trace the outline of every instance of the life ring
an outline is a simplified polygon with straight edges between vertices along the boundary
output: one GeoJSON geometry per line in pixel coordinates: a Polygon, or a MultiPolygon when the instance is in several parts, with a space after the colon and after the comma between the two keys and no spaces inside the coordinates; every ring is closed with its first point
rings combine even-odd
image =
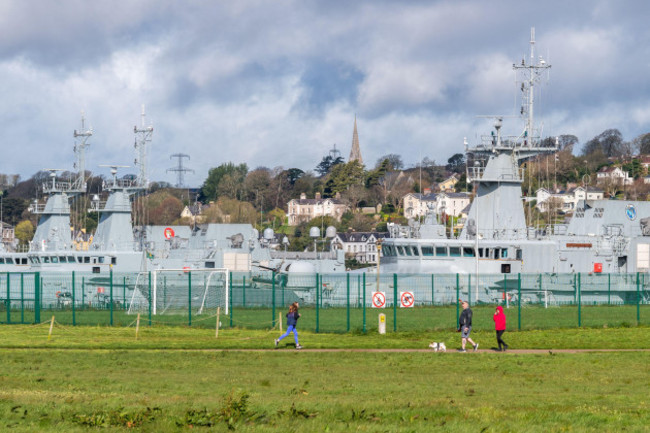
{"type": "Polygon", "coordinates": [[[59,292],[58,290],[55,294],[56,298],[59,298],[61,294],[60,290],[59,292]]]}

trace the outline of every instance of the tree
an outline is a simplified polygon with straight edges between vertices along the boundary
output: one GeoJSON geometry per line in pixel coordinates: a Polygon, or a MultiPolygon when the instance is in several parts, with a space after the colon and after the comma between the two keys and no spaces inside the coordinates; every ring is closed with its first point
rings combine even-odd
{"type": "Polygon", "coordinates": [[[456,173],[460,174],[465,172],[465,159],[464,155],[460,153],[457,153],[450,157],[446,166],[446,170],[456,173]]]}
{"type": "Polygon", "coordinates": [[[291,168],[287,170],[286,169],[286,173],[287,179],[291,185],[294,185],[298,179],[299,179],[306,173],[302,170],[297,168],[291,168]]]}
{"type": "Polygon", "coordinates": [[[638,151],[639,154],[650,154],[650,133],[645,133],[640,135],[632,140],[632,145],[634,149],[638,151]]]}
{"type": "Polygon", "coordinates": [[[322,176],[328,174],[332,169],[336,165],[344,163],[344,159],[340,156],[334,159],[331,155],[326,155],[321,161],[316,168],[316,171],[322,176]]]}
{"type": "Polygon", "coordinates": [[[29,220],[24,220],[17,224],[15,228],[15,236],[19,241],[19,246],[25,246],[29,244],[33,237],[34,233],[34,228],[32,224],[29,220]]]}
{"type": "Polygon", "coordinates": [[[343,192],[353,185],[363,185],[365,178],[365,174],[363,168],[359,162],[355,160],[344,164],[339,164],[334,167],[329,175],[323,192],[325,196],[332,197],[338,192],[343,192]]]}
{"type": "MultiPolygon", "coordinates": [[[[230,175],[230,179],[242,184],[248,171],[248,166],[244,163],[236,165],[231,162],[228,162],[215,168],[211,168],[201,190],[202,199],[207,200],[216,200],[222,193],[219,188],[219,185],[224,176],[230,175]]],[[[232,185],[230,181],[223,184],[226,189],[230,188],[232,185]]]]}
{"type": "Polygon", "coordinates": [[[623,153],[623,140],[622,135],[618,129],[608,129],[603,132],[586,143],[583,148],[582,155],[586,156],[600,149],[607,158],[621,156],[623,153]]]}
{"type": "Polygon", "coordinates": [[[558,140],[559,150],[567,150],[572,151],[575,144],[579,142],[578,138],[574,135],[560,135],[559,137],[558,135],[558,140]]]}
{"type": "Polygon", "coordinates": [[[379,168],[384,162],[386,159],[388,162],[388,170],[401,170],[404,166],[403,162],[400,155],[394,154],[388,154],[379,158],[376,163],[375,168],[379,168]]]}

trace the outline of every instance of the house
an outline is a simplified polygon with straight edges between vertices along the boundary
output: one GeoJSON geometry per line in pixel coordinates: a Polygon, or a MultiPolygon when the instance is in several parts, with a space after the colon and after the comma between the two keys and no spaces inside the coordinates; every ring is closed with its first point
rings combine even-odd
{"type": "Polygon", "coordinates": [[[609,183],[625,185],[629,185],[633,183],[633,178],[630,177],[628,172],[623,171],[621,168],[614,166],[605,166],[600,169],[597,173],[597,183],[609,183]]]}
{"type": "Polygon", "coordinates": [[[604,191],[598,188],[590,186],[574,188],[568,191],[564,191],[552,192],[544,188],[538,189],[536,193],[537,201],[536,208],[543,212],[547,211],[554,205],[556,209],[565,212],[572,212],[577,206],[578,202],[583,200],[587,201],[602,200],[604,197],[604,191]]]}
{"type": "Polygon", "coordinates": [[[455,190],[455,186],[458,181],[457,175],[455,172],[454,174],[442,182],[438,183],[438,187],[440,191],[453,191],[455,190]]]}
{"type": "Polygon", "coordinates": [[[439,215],[450,215],[456,217],[460,215],[462,211],[470,202],[470,196],[466,193],[457,193],[448,191],[435,194],[428,194],[410,193],[403,197],[404,209],[404,216],[407,218],[415,218],[420,216],[424,216],[430,211],[439,215]]]}
{"type": "Polygon", "coordinates": [[[347,233],[337,233],[331,244],[333,250],[341,249],[345,254],[346,258],[355,259],[360,263],[377,263],[377,256],[381,257],[381,253],[377,248],[377,240],[388,237],[388,232],[349,232],[347,233]]]}
{"type": "Polygon", "coordinates": [[[317,192],[314,199],[307,199],[305,193],[301,193],[300,199],[293,199],[288,202],[287,206],[288,210],[287,214],[289,226],[296,226],[303,222],[307,222],[314,218],[321,216],[329,216],[334,218],[340,222],[343,214],[348,210],[348,206],[339,199],[339,195],[335,198],[330,198],[322,199],[320,193],[317,192]]]}

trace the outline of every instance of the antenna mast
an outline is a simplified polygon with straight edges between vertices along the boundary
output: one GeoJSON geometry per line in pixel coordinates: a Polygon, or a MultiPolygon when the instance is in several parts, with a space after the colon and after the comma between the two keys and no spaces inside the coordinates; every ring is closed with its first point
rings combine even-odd
{"type": "Polygon", "coordinates": [[[138,186],[146,189],[148,186],[146,156],[146,144],[152,140],[153,126],[145,126],[145,107],[143,103],[142,107],[141,120],[141,129],[134,125],[134,133],[136,137],[134,145],[137,155],[134,164],[139,167],[139,173],[137,179],[137,184],[138,186]]]}
{"type": "Polygon", "coordinates": [[[528,65],[523,58],[520,65],[513,64],[514,71],[522,71],[521,89],[522,95],[522,104],[520,114],[526,118],[526,126],[523,134],[524,140],[524,146],[532,146],[533,137],[538,137],[537,131],[535,131],[533,118],[534,94],[534,89],[535,83],[539,81],[543,71],[551,68],[541,56],[537,59],[535,57],[535,27],[531,28],[530,53],[530,59],[528,65]]]}
{"type": "Polygon", "coordinates": [[[183,162],[183,158],[191,159],[189,155],[180,153],[170,155],[170,159],[174,158],[178,159],[176,167],[169,168],[165,171],[170,172],[175,172],[177,177],[176,188],[182,188],[185,186],[184,181],[184,174],[189,172],[194,173],[195,170],[184,167],[183,162]]]}
{"type": "Polygon", "coordinates": [[[74,168],[78,170],[78,174],[72,186],[72,190],[80,192],[85,192],[86,188],[85,175],[85,149],[91,144],[87,142],[93,134],[92,128],[85,130],[85,120],[84,113],[82,110],[81,117],[81,130],[74,130],[73,137],[75,138],[74,151],[77,160],[74,165],[74,168]]]}

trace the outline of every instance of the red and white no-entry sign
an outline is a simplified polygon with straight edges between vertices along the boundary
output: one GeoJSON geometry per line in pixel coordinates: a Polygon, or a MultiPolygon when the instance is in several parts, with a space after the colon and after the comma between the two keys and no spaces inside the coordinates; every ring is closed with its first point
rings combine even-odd
{"type": "Polygon", "coordinates": [[[386,296],[384,292],[373,292],[372,295],[372,307],[375,308],[384,308],[386,303],[386,296]]]}
{"type": "Polygon", "coordinates": [[[174,230],[170,227],[168,227],[164,229],[164,237],[167,239],[169,239],[175,236],[174,230]]]}
{"type": "Polygon", "coordinates": [[[414,306],[414,296],[412,292],[400,292],[400,303],[401,307],[406,308],[410,308],[414,306]]]}

